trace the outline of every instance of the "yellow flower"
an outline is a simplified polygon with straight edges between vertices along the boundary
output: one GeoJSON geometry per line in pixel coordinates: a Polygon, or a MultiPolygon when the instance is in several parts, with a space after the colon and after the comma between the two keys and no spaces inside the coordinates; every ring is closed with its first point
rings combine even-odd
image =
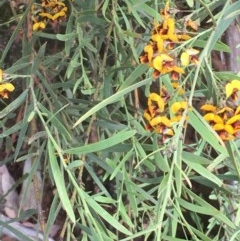
{"type": "Polygon", "coordinates": [[[181,63],[183,66],[188,66],[190,62],[190,57],[188,53],[187,52],[183,52],[180,57],[181,63]]]}
{"type": "Polygon", "coordinates": [[[167,127],[170,127],[171,126],[171,122],[170,121],[167,117],[163,116],[158,116],[154,118],[150,121],[149,120],[150,125],[154,127],[154,126],[159,125],[163,125],[167,127]]]}
{"type": "Polygon", "coordinates": [[[192,48],[190,49],[186,49],[181,55],[180,59],[183,66],[185,66],[189,65],[190,61],[194,64],[197,65],[199,62],[197,55],[200,52],[197,50],[192,48]]]}
{"type": "Polygon", "coordinates": [[[230,134],[234,134],[234,128],[230,125],[225,124],[221,123],[218,123],[214,125],[213,128],[214,130],[219,131],[224,130],[228,133],[230,134]]]}
{"type": "Polygon", "coordinates": [[[179,102],[175,102],[175,103],[171,105],[171,112],[175,114],[183,111],[187,108],[187,102],[185,101],[181,101],[179,102]]]}
{"type": "Polygon", "coordinates": [[[10,92],[14,91],[15,88],[13,84],[9,83],[2,83],[4,84],[0,84],[0,96],[2,96],[4,98],[8,98],[8,92],[10,92]]]}
{"type": "Polygon", "coordinates": [[[164,42],[162,41],[164,41],[160,34],[155,34],[153,35],[152,36],[152,40],[156,42],[157,44],[157,48],[160,53],[163,52],[164,48],[164,42]]]}
{"type": "Polygon", "coordinates": [[[66,17],[66,14],[64,10],[61,11],[55,14],[54,15],[52,18],[53,22],[54,21],[59,18],[62,17],[66,17]]]}
{"type": "Polygon", "coordinates": [[[239,91],[240,89],[240,81],[238,80],[232,80],[230,84],[229,82],[225,87],[226,94],[226,98],[227,98],[232,95],[239,91]]]}
{"type": "Polygon", "coordinates": [[[164,111],[164,101],[161,96],[155,93],[150,93],[148,100],[148,107],[151,107],[154,103],[155,101],[157,105],[157,106],[159,109],[159,111],[160,113],[164,111]]]}
{"type": "Polygon", "coordinates": [[[175,30],[175,20],[172,18],[168,18],[166,21],[168,31],[167,34],[168,36],[172,36],[174,34],[175,30]]]}
{"type": "Polygon", "coordinates": [[[170,15],[169,1],[168,1],[165,6],[164,10],[161,10],[160,13],[161,17],[164,19],[168,18],[170,15]]]}
{"type": "Polygon", "coordinates": [[[207,122],[211,122],[223,124],[223,121],[221,117],[213,113],[209,113],[203,116],[203,117],[207,122]]]}
{"type": "Polygon", "coordinates": [[[161,55],[157,56],[153,59],[153,63],[152,63],[154,68],[160,72],[162,71],[163,67],[163,66],[166,62],[170,62],[174,60],[174,59],[169,56],[170,55],[164,54],[159,54],[161,55]]]}
{"type": "Polygon", "coordinates": [[[37,22],[33,24],[33,31],[36,31],[40,29],[45,29],[46,28],[46,24],[45,23],[41,21],[42,22],[37,22]]]}
{"type": "Polygon", "coordinates": [[[153,61],[152,60],[153,54],[154,53],[153,46],[152,44],[149,44],[144,47],[144,52],[147,53],[148,61],[149,62],[153,61]]]}

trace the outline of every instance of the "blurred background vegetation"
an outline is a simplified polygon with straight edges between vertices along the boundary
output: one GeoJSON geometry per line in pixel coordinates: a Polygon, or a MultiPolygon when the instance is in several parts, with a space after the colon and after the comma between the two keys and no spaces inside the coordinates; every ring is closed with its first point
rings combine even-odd
{"type": "MultiPolygon", "coordinates": [[[[164,16],[158,13],[166,7],[167,2],[158,0],[138,1],[130,0],[68,1],[48,0],[23,2],[2,0],[0,4],[0,64],[1,74],[0,90],[2,97],[0,101],[0,162],[15,180],[7,190],[1,192],[2,214],[10,218],[8,222],[0,220],[3,230],[11,230],[10,236],[18,240],[37,240],[37,231],[44,234],[39,240],[64,240],[122,240],[147,241],[212,240],[240,240],[239,181],[239,136],[232,140],[222,140],[220,136],[202,116],[200,106],[206,103],[222,106],[225,96],[225,85],[231,81],[240,79],[238,75],[239,68],[237,55],[240,37],[233,40],[231,36],[238,36],[238,15],[240,11],[240,1],[179,0],[169,1],[169,13],[172,17],[179,32],[189,34],[191,38],[178,44],[171,52],[172,57],[193,46],[199,51],[197,65],[191,64],[185,68],[178,81],[179,86],[185,90],[182,97],[171,85],[170,75],[163,74],[154,79],[152,66],[140,63],[139,57],[144,54],[144,48],[149,42],[156,23],[162,23],[164,16]],[[173,127],[175,133],[164,140],[159,133],[146,130],[147,122],[143,115],[148,105],[149,93],[159,93],[163,85],[167,88],[171,104],[183,100],[188,103],[182,118],[173,127]],[[27,233],[9,225],[18,222],[27,222],[33,224],[30,230],[36,230],[35,236],[29,237],[27,233]],[[10,83],[15,87],[14,92],[1,88],[5,83],[10,83]],[[13,204],[9,194],[15,191],[17,202],[13,204]],[[195,27],[191,30],[186,23],[190,19],[195,27]],[[6,207],[11,205],[15,207],[12,214],[6,207]],[[56,226],[58,231],[53,234],[52,229],[56,226]],[[235,57],[234,64],[228,61],[235,57]]],[[[235,95],[238,106],[238,88],[230,93],[235,95]]]]}

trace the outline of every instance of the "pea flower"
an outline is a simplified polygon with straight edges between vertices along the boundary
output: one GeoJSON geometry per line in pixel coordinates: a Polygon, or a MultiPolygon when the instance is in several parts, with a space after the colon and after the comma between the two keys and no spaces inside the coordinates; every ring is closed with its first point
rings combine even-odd
{"type": "Polygon", "coordinates": [[[1,68],[0,70],[0,96],[3,98],[8,98],[9,96],[8,97],[9,92],[13,92],[15,88],[13,84],[7,82],[3,83],[3,72],[1,68]]]}

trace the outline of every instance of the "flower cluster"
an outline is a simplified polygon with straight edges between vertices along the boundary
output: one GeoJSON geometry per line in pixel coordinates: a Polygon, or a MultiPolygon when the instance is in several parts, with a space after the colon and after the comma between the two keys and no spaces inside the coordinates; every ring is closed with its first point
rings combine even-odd
{"type": "Polygon", "coordinates": [[[167,104],[170,97],[170,96],[165,87],[162,87],[160,94],[155,93],[151,93],[148,98],[148,106],[146,110],[144,112],[144,116],[148,123],[146,126],[147,131],[148,130],[153,131],[161,135],[163,141],[164,141],[169,137],[174,135],[173,124],[178,122],[181,120],[183,111],[187,108],[187,102],[183,101],[176,102],[171,105],[170,109],[171,111],[170,112],[167,104]],[[171,112],[171,117],[170,115],[171,112]]]}
{"type": "Polygon", "coordinates": [[[0,97],[4,98],[8,98],[9,91],[10,92],[14,91],[15,88],[13,84],[5,82],[4,84],[3,80],[4,78],[4,74],[1,68],[0,71],[0,97]]]}
{"type": "Polygon", "coordinates": [[[202,110],[206,112],[206,113],[203,117],[212,127],[219,135],[221,139],[225,141],[234,139],[240,135],[240,108],[239,104],[240,98],[239,92],[240,92],[240,80],[233,80],[225,86],[226,102],[220,108],[211,104],[206,104],[201,107],[202,110]]]}
{"type": "MultiPolygon", "coordinates": [[[[180,58],[178,56],[177,51],[173,51],[177,46],[187,40],[191,39],[191,36],[182,32],[176,28],[175,24],[175,20],[170,14],[169,6],[167,3],[165,9],[160,12],[162,22],[159,24],[155,22],[150,41],[144,48],[144,52],[140,58],[140,63],[145,63],[154,69],[153,75],[155,78],[162,74],[170,74],[172,80],[178,80],[180,75],[180,74],[184,74],[184,69],[178,65],[179,59],[183,66],[187,66],[190,62],[196,64],[198,63],[198,59],[197,55],[199,50],[192,49],[188,49],[181,53],[180,58]]],[[[194,22],[192,20],[188,26],[192,26],[194,22]]]]}
{"type": "Polygon", "coordinates": [[[63,18],[66,18],[67,9],[66,5],[62,2],[58,0],[42,0],[42,1],[41,5],[34,3],[32,9],[33,16],[32,14],[32,19],[34,23],[33,26],[33,30],[35,31],[45,29],[47,24],[50,22],[54,23],[57,22],[61,22],[63,18]]]}

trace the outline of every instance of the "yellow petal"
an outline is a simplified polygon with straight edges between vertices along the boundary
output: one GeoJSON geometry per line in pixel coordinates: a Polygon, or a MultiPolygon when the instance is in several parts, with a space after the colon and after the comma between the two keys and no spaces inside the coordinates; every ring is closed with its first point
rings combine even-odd
{"type": "Polygon", "coordinates": [[[41,21],[39,24],[39,28],[44,29],[46,28],[46,24],[45,23],[41,21]]]}
{"type": "Polygon", "coordinates": [[[175,20],[172,18],[168,18],[167,21],[168,32],[167,33],[168,37],[170,34],[170,36],[174,34],[175,28],[175,20]]]}
{"type": "Polygon", "coordinates": [[[214,112],[217,108],[216,106],[210,104],[206,104],[204,105],[200,108],[201,110],[214,112]]]}
{"type": "Polygon", "coordinates": [[[240,114],[236,115],[230,118],[226,123],[226,124],[230,125],[236,122],[236,121],[240,121],[240,114]]]}
{"type": "Polygon", "coordinates": [[[232,113],[234,112],[232,108],[226,106],[224,107],[218,111],[217,110],[217,114],[220,114],[225,112],[232,113]]]}
{"type": "Polygon", "coordinates": [[[172,113],[174,113],[174,114],[180,111],[181,110],[183,110],[187,108],[187,102],[183,101],[181,102],[174,102],[176,103],[172,104],[171,109],[172,113]]]}
{"type": "Polygon", "coordinates": [[[240,111],[240,105],[239,105],[236,110],[235,113],[236,114],[238,114],[240,111]]]}
{"type": "Polygon", "coordinates": [[[15,88],[13,84],[9,83],[3,83],[5,84],[1,84],[0,87],[0,92],[7,91],[11,92],[14,91],[15,88]]]}
{"type": "Polygon", "coordinates": [[[191,56],[196,55],[200,52],[198,50],[191,48],[189,49],[184,50],[191,56]]]}
{"type": "Polygon", "coordinates": [[[158,56],[154,58],[152,62],[154,68],[160,72],[161,72],[163,65],[163,61],[162,56],[158,56]]]}
{"type": "Polygon", "coordinates": [[[225,86],[226,98],[227,98],[232,95],[233,91],[233,85],[232,87],[231,83],[229,83],[225,86]]]}
{"type": "Polygon", "coordinates": [[[162,52],[164,47],[163,40],[163,39],[160,34],[153,34],[155,35],[151,35],[153,36],[151,37],[153,41],[157,42],[157,47],[159,52],[162,52]]]}
{"type": "Polygon", "coordinates": [[[37,22],[33,24],[33,31],[37,31],[39,29],[45,29],[46,27],[45,23],[41,21],[42,22],[37,22]]]}
{"type": "Polygon", "coordinates": [[[203,116],[203,117],[206,121],[211,122],[213,122],[223,124],[223,121],[221,117],[213,113],[209,113],[203,116]]]}
{"type": "Polygon", "coordinates": [[[171,70],[181,74],[184,74],[184,70],[180,67],[177,66],[173,66],[171,69],[171,70]]]}
{"type": "Polygon", "coordinates": [[[240,90],[240,80],[232,80],[231,83],[231,85],[234,86],[232,87],[237,89],[240,90]]]}
{"type": "Polygon", "coordinates": [[[144,47],[144,52],[146,52],[148,57],[148,61],[151,62],[152,61],[153,53],[153,46],[149,44],[144,47]]]}
{"type": "Polygon", "coordinates": [[[179,122],[181,120],[182,116],[183,115],[176,115],[178,116],[174,116],[174,117],[170,119],[171,123],[179,122]]]}
{"type": "Polygon", "coordinates": [[[145,110],[143,115],[146,120],[149,121],[151,120],[151,117],[148,110],[145,110]]]}
{"type": "Polygon", "coordinates": [[[164,110],[164,101],[162,97],[161,99],[161,96],[155,93],[150,93],[148,101],[148,106],[151,106],[152,105],[152,101],[155,101],[157,104],[160,111],[161,112],[165,111],[164,110]]]}
{"type": "Polygon", "coordinates": [[[52,18],[53,22],[54,21],[57,19],[61,17],[65,17],[66,15],[67,14],[63,11],[62,11],[60,12],[59,12],[55,14],[54,15],[52,18]]]}
{"type": "Polygon", "coordinates": [[[169,1],[168,1],[165,6],[165,9],[160,11],[160,13],[162,18],[168,18],[169,16],[169,9],[170,11],[169,5],[169,1]]]}
{"type": "Polygon", "coordinates": [[[240,89],[240,81],[238,80],[232,80],[230,84],[229,82],[225,87],[226,95],[227,99],[230,95],[232,95],[235,89],[239,91],[240,89]]]}
{"type": "Polygon", "coordinates": [[[163,116],[159,116],[154,118],[149,122],[151,126],[155,126],[161,124],[166,125],[164,126],[170,127],[171,125],[170,121],[167,117],[163,116]]]}
{"type": "Polygon", "coordinates": [[[176,34],[169,34],[168,32],[167,37],[167,39],[171,40],[173,42],[178,42],[178,38],[176,34]]]}
{"type": "Polygon", "coordinates": [[[227,133],[231,134],[231,135],[235,133],[235,132],[234,128],[230,125],[225,125],[224,129],[228,132],[227,133]]]}
{"type": "Polygon", "coordinates": [[[170,62],[174,60],[174,59],[167,54],[161,54],[161,56],[163,60],[163,61],[170,62]]]}
{"type": "Polygon", "coordinates": [[[49,18],[47,19],[53,20],[53,15],[52,15],[48,13],[39,13],[39,16],[49,18]]]}
{"type": "Polygon", "coordinates": [[[186,34],[185,34],[177,34],[177,37],[179,41],[184,40],[188,40],[192,38],[188,35],[186,34]]]}
{"type": "Polygon", "coordinates": [[[174,135],[174,131],[172,129],[168,128],[164,130],[163,133],[165,135],[173,136],[174,135]]]}
{"type": "Polygon", "coordinates": [[[180,57],[181,64],[184,66],[185,66],[189,65],[190,59],[190,57],[188,53],[187,52],[183,52],[180,57]]]}
{"type": "Polygon", "coordinates": [[[35,31],[39,29],[39,23],[37,22],[33,24],[33,31],[35,31]]]}
{"type": "Polygon", "coordinates": [[[161,98],[161,96],[155,93],[150,93],[149,98],[152,102],[153,101],[158,102],[161,98]]]}
{"type": "Polygon", "coordinates": [[[213,128],[214,130],[219,131],[220,130],[224,130],[224,124],[222,123],[218,123],[214,125],[213,128]]]}

